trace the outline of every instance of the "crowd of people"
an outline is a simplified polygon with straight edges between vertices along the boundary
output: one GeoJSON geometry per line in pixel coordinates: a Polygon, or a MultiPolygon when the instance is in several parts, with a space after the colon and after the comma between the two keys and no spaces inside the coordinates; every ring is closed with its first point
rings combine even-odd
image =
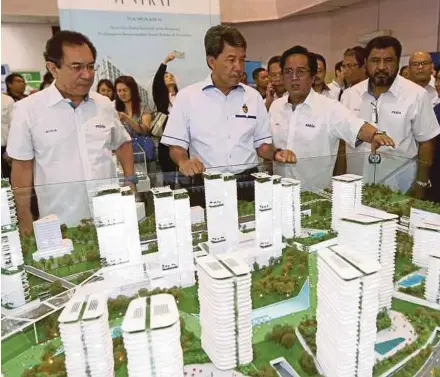
{"type": "MultiPolygon", "coordinates": [[[[206,79],[179,90],[174,75],[166,70],[175,57],[171,52],[160,65],[152,83],[152,104],[142,103],[138,85],[132,76],[121,76],[113,82],[104,78],[97,83],[96,92],[92,90],[96,71],[96,49],[87,36],[69,31],[58,32],[47,42],[45,56],[48,71],[37,94],[25,95],[26,83],[21,75],[13,73],[6,78],[7,93],[2,95],[2,176],[11,177],[12,187],[23,188],[21,197],[16,198],[18,216],[25,229],[31,230],[32,222],[28,187],[106,178],[115,175],[112,153],[116,153],[123,169],[126,182],[134,188],[137,182],[133,167],[138,149],[145,150],[148,160],[158,160],[166,185],[175,183],[174,171],[199,181],[201,173],[211,168],[235,174],[239,177],[251,177],[261,159],[278,162],[280,167],[289,169],[300,159],[324,156],[332,156],[322,175],[342,174],[347,172],[363,174],[361,165],[349,157],[359,152],[383,150],[389,154],[413,160],[413,179],[407,178],[412,194],[418,197],[438,200],[440,167],[435,148],[435,140],[440,133],[440,68],[434,69],[431,54],[417,51],[411,55],[408,66],[398,69],[402,51],[402,44],[395,37],[377,37],[365,47],[356,46],[347,48],[334,68],[333,80],[326,84],[327,62],[324,56],[297,45],[268,60],[266,68],[257,68],[252,74],[253,84],[248,86],[245,65],[247,43],[242,34],[233,27],[219,25],[208,30],[205,39],[206,60],[211,72],[206,79]]],[[[88,209],[78,203],[87,201],[77,192],[64,222],[70,223],[87,216],[88,209]]],[[[41,216],[55,212],[57,205],[73,193],[58,193],[48,201],[38,197],[41,216]]],[[[327,175],[321,180],[328,183],[327,175]]]]}

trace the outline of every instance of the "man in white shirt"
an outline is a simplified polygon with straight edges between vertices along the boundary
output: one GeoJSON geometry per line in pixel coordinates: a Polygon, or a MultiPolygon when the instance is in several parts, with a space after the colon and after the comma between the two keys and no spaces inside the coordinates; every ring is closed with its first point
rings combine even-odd
{"type": "Polygon", "coordinates": [[[394,146],[392,139],[385,135],[380,134],[376,128],[360,119],[354,114],[346,109],[338,102],[316,93],[312,88],[317,71],[317,60],[315,55],[302,46],[296,46],[284,52],[281,62],[285,85],[289,95],[274,102],[270,110],[270,122],[275,146],[292,150],[298,159],[297,166],[291,167],[281,167],[278,172],[283,175],[292,176],[303,181],[306,187],[312,187],[324,188],[329,186],[331,179],[339,143],[339,139],[343,139],[349,144],[353,146],[360,141],[371,142],[374,153],[381,145],[394,146]]]}
{"type": "Polygon", "coordinates": [[[337,100],[339,98],[335,94],[335,92],[332,92],[325,82],[326,74],[326,61],[323,56],[319,54],[315,54],[317,61],[318,66],[317,73],[314,80],[313,89],[316,93],[323,95],[329,98],[337,100]]]}
{"type": "Polygon", "coordinates": [[[8,157],[6,151],[7,140],[8,138],[11,120],[12,110],[14,104],[14,100],[9,96],[2,93],[1,96],[1,104],[2,108],[1,119],[1,167],[2,169],[1,174],[3,178],[10,178],[10,167],[8,161],[8,157]]]}
{"type": "Polygon", "coordinates": [[[284,85],[282,71],[281,72],[280,62],[281,56],[274,56],[269,59],[267,64],[267,68],[269,76],[269,82],[266,95],[266,99],[265,103],[268,111],[274,100],[283,97],[287,93],[284,85]]]}
{"type": "Polygon", "coordinates": [[[428,93],[430,99],[434,107],[438,102],[438,95],[434,85],[431,85],[432,73],[434,68],[431,56],[428,52],[415,52],[410,56],[409,63],[409,74],[408,79],[419,85],[425,89],[428,93]]]}
{"type": "Polygon", "coordinates": [[[328,87],[332,93],[332,97],[338,100],[342,94],[342,93],[345,88],[344,78],[342,66],[343,65],[343,61],[341,61],[335,64],[335,73],[334,71],[335,76],[331,83],[327,85],[329,86],[328,87]]]}
{"type": "Polygon", "coordinates": [[[32,232],[32,216],[30,210],[30,188],[34,183],[37,194],[40,216],[55,214],[69,226],[77,225],[81,219],[90,217],[88,189],[98,180],[116,179],[116,171],[111,152],[115,150],[121,164],[128,183],[132,185],[134,171],[132,147],[129,136],[121,124],[110,100],[105,97],[89,90],[93,84],[96,68],[96,49],[86,36],[78,33],[69,31],[61,31],[53,36],[47,43],[45,52],[46,66],[56,80],[50,87],[15,104],[7,149],[8,155],[13,158],[12,169],[12,186],[16,187],[15,192],[18,219],[21,232],[32,232]]]}
{"type": "MultiPolygon", "coordinates": [[[[386,147],[385,152],[391,156],[383,160],[377,171],[376,182],[388,184],[393,188],[405,192],[411,188],[415,177],[417,182],[413,187],[416,197],[424,197],[424,187],[429,185],[429,170],[432,163],[434,147],[433,138],[440,133],[440,129],[434,114],[431,101],[426,90],[397,74],[398,70],[402,47],[399,41],[393,37],[378,37],[369,42],[366,48],[367,52],[367,69],[368,79],[345,91],[342,97],[342,101],[345,106],[357,113],[360,118],[369,120],[377,125],[381,131],[386,131],[394,140],[397,147],[393,150],[386,147]],[[420,164],[414,161],[418,157],[420,164]]],[[[355,169],[360,168],[355,160],[355,169]]],[[[356,151],[364,151],[361,146],[356,151]]],[[[350,166],[350,157],[347,162],[350,166]]]]}

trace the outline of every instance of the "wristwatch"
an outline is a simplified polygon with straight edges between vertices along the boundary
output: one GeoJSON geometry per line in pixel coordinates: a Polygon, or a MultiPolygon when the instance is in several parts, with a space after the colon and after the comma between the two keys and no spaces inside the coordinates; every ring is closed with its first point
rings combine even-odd
{"type": "Polygon", "coordinates": [[[283,151],[283,149],[279,148],[275,150],[272,157],[274,162],[275,160],[276,162],[276,158],[275,158],[277,153],[283,151]]]}
{"type": "Polygon", "coordinates": [[[378,135],[385,135],[386,137],[387,133],[384,131],[376,130],[372,136],[370,142],[370,143],[373,142],[375,136],[378,135]]]}
{"type": "Polygon", "coordinates": [[[419,186],[423,188],[431,188],[432,186],[431,182],[428,178],[428,181],[425,182],[421,181],[416,181],[415,183],[419,186]]]}
{"type": "Polygon", "coordinates": [[[136,184],[140,183],[139,182],[139,177],[137,175],[133,175],[131,176],[124,176],[124,182],[130,182],[136,184]]]}

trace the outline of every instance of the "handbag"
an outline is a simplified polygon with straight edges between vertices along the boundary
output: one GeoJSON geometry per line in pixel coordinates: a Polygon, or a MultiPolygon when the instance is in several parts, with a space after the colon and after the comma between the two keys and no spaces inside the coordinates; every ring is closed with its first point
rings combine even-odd
{"type": "Polygon", "coordinates": [[[134,158],[135,163],[143,162],[143,153],[147,161],[156,161],[156,150],[155,145],[152,138],[147,136],[139,135],[141,136],[136,136],[132,138],[132,142],[134,158]]]}
{"type": "Polygon", "coordinates": [[[163,133],[164,127],[168,118],[168,115],[161,112],[157,112],[154,118],[151,123],[150,128],[151,130],[151,134],[156,137],[161,137],[163,133]]]}

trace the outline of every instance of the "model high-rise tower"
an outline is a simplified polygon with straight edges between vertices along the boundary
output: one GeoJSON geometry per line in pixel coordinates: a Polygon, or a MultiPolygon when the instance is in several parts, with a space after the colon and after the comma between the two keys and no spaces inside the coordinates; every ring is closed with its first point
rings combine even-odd
{"type": "Polygon", "coordinates": [[[383,211],[368,207],[362,206],[358,208],[359,212],[345,215],[340,219],[338,239],[340,245],[355,249],[363,255],[371,257],[380,264],[381,268],[380,273],[379,306],[382,310],[384,308],[391,309],[392,299],[394,288],[395,255],[396,251],[396,240],[398,216],[383,211]]]}
{"type": "Polygon", "coordinates": [[[64,346],[66,368],[68,377],[114,377],[114,372],[113,349],[111,333],[108,320],[107,300],[102,296],[91,296],[87,298],[74,298],[69,301],[58,319],[61,339],[64,346]]]}
{"type": "Polygon", "coordinates": [[[226,255],[216,256],[209,255],[197,260],[199,283],[200,320],[202,333],[201,338],[203,348],[217,368],[221,370],[233,369],[238,365],[242,365],[250,363],[253,357],[252,344],[252,320],[251,281],[250,269],[242,260],[226,255]]]}
{"type": "Polygon", "coordinates": [[[345,215],[355,212],[357,207],[361,205],[362,199],[362,177],[360,176],[349,174],[333,177],[332,182],[332,230],[339,231],[339,220],[345,215]]]}
{"type": "Polygon", "coordinates": [[[440,248],[440,224],[434,223],[428,223],[424,222],[415,226],[414,234],[413,257],[413,263],[420,267],[428,267],[429,265],[430,255],[440,248]]]}
{"type": "Polygon", "coordinates": [[[30,290],[25,270],[19,233],[17,226],[17,221],[14,198],[10,185],[7,180],[1,180],[1,284],[2,286],[1,299],[2,306],[9,308],[15,308],[25,304],[30,299],[29,290],[30,290]]]}
{"type": "Polygon", "coordinates": [[[431,253],[429,257],[429,261],[428,272],[425,284],[425,298],[429,301],[440,305],[440,250],[438,247],[437,250],[431,253]]]}
{"type": "Polygon", "coordinates": [[[236,178],[233,174],[213,172],[204,172],[205,195],[208,233],[210,252],[215,254],[228,252],[237,247],[239,231],[238,222],[237,187],[236,178]]]}
{"type": "Polygon", "coordinates": [[[191,216],[189,198],[188,192],[184,189],[174,191],[167,187],[153,188],[156,223],[156,228],[160,262],[164,270],[178,268],[180,275],[180,285],[184,287],[195,285],[195,270],[193,252],[191,226],[191,216]]]}
{"type": "Polygon", "coordinates": [[[300,194],[301,188],[300,181],[288,178],[281,179],[282,213],[282,236],[288,239],[295,237],[299,237],[301,234],[301,203],[300,194]]]}
{"type": "Polygon", "coordinates": [[[176,303],[173,296],[168,294],[153,295],[150,299],[143,297],[133,300],[128,307],[122,326],[124,345],[127,352],[128,364],[128,377],[166,377],[170,376],[183,377],[183,354],[180,342],[180,319],[176,303]]]}
{"type": "Polygon", "coordinates": [[[281,176],[272,176],[266,173],[254,173],[255,181],[255,213],[256,235],[256,248],[264,249],[266,253],[272,257],[277,258],[281,256],[282,248],[282,197],[281,176]]]}
{"type": "Polygon", "coordinates": [[[339,246],[323,249],[318,253],[318,285],[317,328],[316,340],[317,348],[317,360],[326,376],[337,377],[372,377],[375,359],[376,321],[379,307],[378,302],[378,292],[380,281],[380,277],[378,273],[380,266],[373,258],[363,257],[361,253],[339,246]]]}

